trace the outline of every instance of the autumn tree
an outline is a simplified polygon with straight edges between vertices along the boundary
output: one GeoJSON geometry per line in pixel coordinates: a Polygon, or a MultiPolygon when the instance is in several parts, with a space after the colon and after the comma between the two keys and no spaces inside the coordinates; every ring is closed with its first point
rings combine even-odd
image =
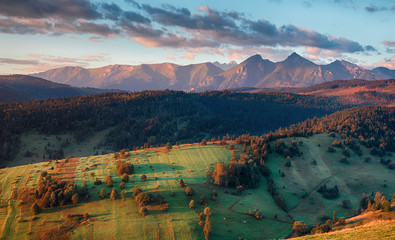
{"type": "Polygon", "coordinates": [[[189,208],[195,208],[195,201],[193,200],[191,200],[189,204],[189,208]]]}
{"type": "Polygon", "coordinates": [[[141,180],[145,182],[146,180],[147,182],[147,177],[144,173],[142,176],[141,174],[141,180]]]}
{"type": "Polygon", "coordinates": [[[211,221],[209,215],[208,215],[206,219],[206,220],[203,230],[205,236],[205,240],[209,240],[209,236],[212,229],[211,221]]]}
{"type": "Polygon", "coordinates": [[[115,189],[116,188],[113,188],[110,195],[110,199],[115,200],[117,199],[117,193],[115,189]]]}

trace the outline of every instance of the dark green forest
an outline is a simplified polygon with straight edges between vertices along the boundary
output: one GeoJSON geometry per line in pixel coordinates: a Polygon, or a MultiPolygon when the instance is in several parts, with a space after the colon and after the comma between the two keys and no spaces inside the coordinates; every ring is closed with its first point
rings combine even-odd
{"type": "Polygon", "coordinates": [[[228,134],[239,135],[247,133],[257,135],[269,132],[304,120],[308,118],[319,117],[349,107],[336,102],[332,99],[312,96],[303,96],[286,93],[270,93],[258,94],[221,92],[189,93],[177,91],[145,91],[132,93],[119,92],[85,96],[40,100],[18,103],[0,104],[0,159],[11,160],[17,151],[20,143],[20,134],[34,130],[44,134],[53,134],[70,133],[74,135],[75,141],[80,142],[92,133],[112,127],[114,129],[105,137],[105,145],[115,149],[119,149],[162,144],[168,142],[175,144],[176,142],[199,141],[203,138],[211,138],[228,134]]]}

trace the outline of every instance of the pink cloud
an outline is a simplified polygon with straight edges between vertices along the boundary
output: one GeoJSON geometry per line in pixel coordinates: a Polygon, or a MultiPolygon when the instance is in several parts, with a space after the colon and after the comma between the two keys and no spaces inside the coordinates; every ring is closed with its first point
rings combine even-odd
{"type": "Polygon", "coordinates": [[[192,53],[187,53],[187,54],[182,57],[182,58],[186,59],[193,60],[195,59],[195,55],[192,53]]]}

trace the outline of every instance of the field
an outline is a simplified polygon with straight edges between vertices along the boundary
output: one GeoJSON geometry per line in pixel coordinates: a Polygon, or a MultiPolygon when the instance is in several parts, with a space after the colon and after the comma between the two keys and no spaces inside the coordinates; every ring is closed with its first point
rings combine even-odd
{"type": "MultiPolygon", "coordinates": [[[[229,150],[218,145],[199,146],[195,145],[180,145],[167,152],[165,148],[160,148],[132,151],[126,161],[131,162],[135,167],[135,174],[131,176],[125,188],[126,192],[125,200],[100,199],[99,191],[104,188],[108,195],[112,189],[102,184],[98,186],[93,184],[95,176],[104,181],[107,175],[111,174],[114,181],[114,188],[121,192],[119,185],[121,181],[115,166],[114,154],[95,156],[72,158],[66,163],[63,159],[57,165],[55,161],[34,163],[25,165],[1,169],[0,181],[2,205],[0,209],[0,227],[2,239],[39,239],[44,237],[48,238],[69,239],[204,239],[203,227],[198,225],[197,214],[203,211],[204,206],[199,204],[199,199],[203,195],[207,198],[209,207],[213,210],[211,239],[234,239],[238,237],[249,239],[268,239],[285,237],[291,233],[291,221],[287,216],[274,202],[266,190],[266,180],[262,177],[261,185],[256,189],[245,191],[243,195],[234,195],[232,189],[221,188],[213,185],[203,183],[207,180],[206,171],[213,167],[213,163],[219,161],[229,161],[231,154],[229,150]],[[14,188],[19,189],[34,187],[37,183],[39,174],[45,170],[49,172],[55,177],[73,181],[80,187],[85,179],[91,196],[90,201],[83,201],[75,206],[66,206],[46,209],[36,217],[31,216],[30,204],[21,204],[19,200],[13,200],[11,196],[14,188]],[[132,189],[136,185],[140,186],[144,192],[160,193],[170,203],[167,211],[154,206],[148,206],[148,215],[144,217],[138,213],[139,208],[132,197],[132,189]],[[195,193],[192,197],[197,204],[195,209],[190,209],[188,205],[189,201],[178,182],[181,178],[185,181],[186,185],[194,189],[195,193]],[[73,224],[66,220],[68,214],[83,214],[87,212],[90,216],[89,221],[84,221],[73,224]],[[247,214],[249,210],[257,209],[261,209],[265,219],[258,220],[247,214]],[[218,194],[217,201],[211,200],[210,195],[215,190],[218,194]],[[142,174],[146,175],[148,179],[145,183],[141,179],[142,174]],[[171,191],[175,191],[175,196],[171,196],[171,191]],[[278,218],[273,218],[276,213],[278,218]]],[[[241,150],[238,145],[236,152],[241,150]]]]}
{"type": "MultiPolygon", "coordinates": [[[[341,148],[334,148],[336,152],[331,153],[326,151],[335,139],[341,140],[339,136],[331,137],[326,134],[320,134],[307,138],[295,138],[283,139],[288,146],[294,139],[298,144],[299,151],[302,152],[301,156],[295,156],[289,160],[292,162],[290,167],[284,166],[288,159],[274,152],[269,155],[268,165],[273,172],[272,177],[281,195],[284,199],[288,213],[296,220],[303,221],[310,225],[322,222],[324,217],[331,217],[335,209],[338,217],[349,217],[354,214],[359,205],[359,201],[363,193],[370,194],[380,191],[390,200],[394,192],[395,186],[395,177],[394,170],[389,169],[380,163],[380,157],[370,155],[369,150],[362,146],[362,156],[358,156],[351,150],[351,157],[347,157],[348,164],[340,162],[341,157],[344,157],[341,148]],[[339,197],[332,199],[325,199],[317,190],[325,184],[329,188],[338,187],[339,191],[339,197]],[[342,200],[349,200],[351,204],[348,210],[342,207],[342,200]],[[370,162],[365,162],[365,157],[371,157],[370,162]]],[[[389,155],[382,157],[385,159],[393,159],[393,155],[389,155]]]]}

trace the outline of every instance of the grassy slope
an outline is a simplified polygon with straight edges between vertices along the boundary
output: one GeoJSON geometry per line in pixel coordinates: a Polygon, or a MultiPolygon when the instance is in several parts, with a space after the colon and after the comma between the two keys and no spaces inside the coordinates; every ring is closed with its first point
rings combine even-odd
{"type": "MultiPolygon", "coordinates": [[[[285,167],[286,158],[274,153],[269,155],[268,165],[273,170],[273,178],[278,189],[285,200],[286,205],[294,219],[304,221],[308,224],[314,224],[321,222],[320,217],[325,216],[332,216],[332,212],[336,209],[338,217],[347,216],[351,216],[358,207],[359,201],[363,193],[382,192],[390,199],[394,190],[395,176],[394,171],[380,164],[380,158],[376,156],[371,156],[366,148],[362,146],[363,154],[360,158],[351,150],[350,164],[339,163],[342,156],[342,149],[336,148],[336,153],[327,153],[327,148],[335,139],[325,134],[320,134],[307,138],[296,138],[296,142],[303,141],[303,146],[298,146],[303,153],[300,157],[295,157],[291,159],[292,166],[289,168],[285,167]],[[325,183],[329,187],[338,186],[340,194],[339,198],[331,200],[325,199],[316,190],[325,183]],[[342,200],[350,200],[352,204],[352,209],[342,209],[342,200]],[[369,156],[373,159],[370,163],[364,163],[364,157],[369,156]],[[284,172],[285,177],[281,177],[279,171],[284,172]],[[315,167],[312,163],[315,158],[317,164],[315,167]],[[303,199],[303,195],[308,196],[303,199]]],[[[292,139],[285,139],[285,142],[289,145],[292,139]]],[[[385,156],[384,158],[394,158],[391,156],[385,156]]]]}
{"type": "MultiPolygon", "coordinates": [[[[240,237],[251,239],[260,238],[264,239],[286,237],[291,231],[286,215],[275,204],[266,191],[265,181],[259,189],[248,190],[251,195],[237,196],[226,193],[226,189],[202,183],[206,180],[205,171],[209,169],[211,163],[218,161],[228,161],[231,155],[230,151],[222,147],[210,146],[203,147],[195,146],[183,147],[179,149],[173,149],[168,153],[153,150],[132,152],[128,160],[134,164],[136,172],[130,182],[126,184],[126,195],[127,199],[123,202],[119,200],[101,199],[98,193],[103,187],[108,193],[112,190],[104,185],[93,186],[94,177],[89,176],[92,172],[103,181],[109,172],[113,177],[114,187],[120,192],[119,186],[121,179],[116,173],[115,162],[112,158],[114,154],[79,158],[75,159],[75,180],[78,186],[84,182],[84,174],[82,170],[87,166],[90,170],[85,175],[92,201],[78,204],[77,206],[67,206],[44,210],[35,221],[16,222],[21,214],[24,221],[31,218],[30,207],[17,206],[19,201],[11,201],[8,207],[0,207],[0,229],[4,228],[2,236],[11,239],[23,239],[29,236],[37,237],[42,233],[63,223],[66,215],[70,213],[89,213],[94,221],[85,223],[76,228],[70,236],[74,239],[196,239],[203,239],[202,227],[198,225],[197,216],[199,212],[203,211],[204,206],[197,204],[196,211],[188,208],[189,199],[178,185],[180,177],[197,192],[192,198],[197,202],[202,194],[209,200],[207,205],[213,209],[212,223],[213,223],[212,239],[232,239],[240,237]],[[134,184],[138,185],[145,191],[159,191],[169,202],[170,207],[167,212],[150,207],[149,216],[143,217],[138,214],[139,208],[131,197],[134,184]],[[258,208],[262,209],[264,216],[272,217],[276,212],[281,222],[268,219],[258,220],[237,211],[242,211],[246,208],[251,209],[258,208]],[[215,189],[218,193],[217,201],[210,200],[209,195],[215,189]],[[147,174],[148,182],[143,182],[139,179],[142,174],[147,174]],[[170,196],[171,189],[175,191],[175,197],[170,196]],[[95,163],[99,163],[96,168],[89,167],[95,163]],[[234,212],[228,209],[232,204],[234,212]],[[27,235],[30,230],[33,235],[27,235]],[[108,158],[108,165],[104,164],[108,158]]],[[[48,164],[44,163],[38,163],[3,169],[1,174],[0,185],[3,190],[1,199],[9,199],[12,187],[21,188],[27,177],[32,177],[27,186],[33,186],[42,170],[48,170],[55,162],[48,164]],[[21,176],[17,184],[10,185],[16,176],[21,176]]]]}
{"type": "Polygon", "coordinates": [[[327,234],[321,234],[296,238],[302,240],[312,240],[316,239],[319,240],[334,239],[341,240],[339,239],[350,240],[373,239],[378,239],[382,240],[387,239],[394,239],[395,225],[395,220],[390,221],[384,221],[374,222],[364,225],[351,229],[346,229],[339,231],[332,232],[327,234]]]}

